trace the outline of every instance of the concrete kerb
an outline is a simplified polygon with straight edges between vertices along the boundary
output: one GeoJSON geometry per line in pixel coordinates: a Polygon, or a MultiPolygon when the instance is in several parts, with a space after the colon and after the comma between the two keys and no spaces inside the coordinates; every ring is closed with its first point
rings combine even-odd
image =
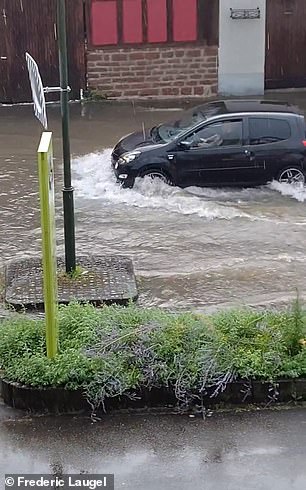
{"type": "MultiPolygon", "coordinates": [[[[213,397],[214,387],[202,396],[198,395],[194,402],[189,406],[188,411],[193,412],[202,412],[209,409],[246,407],[252,405],[263,407],[276,406],[281,403],[294,404],[301,403],[306,400],[306,379],[282,379],[273,384],[256,380],[242,380],[233,382],[222,392],[213,397]]],[[[33,413],[60,414],[91,413],[93,409],[83,390],[69,390],[59,387],[53,387],[35,388],[2,379],[0,392],[5,404],[16,409],[25,410],[33,413]]],[[[149,389],[141,387],[132,398],[125,394],[120,397],[105,399],[104,406],[93,411],[100,413],[104,407],[106,412],[128,409],[132,411],[141,409],[146,410],[156,409],[165,410],[180,410],[175,396],[174,389],[156,388],[149,389]]]]}

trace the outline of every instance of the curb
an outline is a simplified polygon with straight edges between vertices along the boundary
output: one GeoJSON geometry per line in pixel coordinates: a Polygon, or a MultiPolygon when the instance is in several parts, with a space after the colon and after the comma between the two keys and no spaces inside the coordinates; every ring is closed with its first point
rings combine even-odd
{"type": "MultiPolygon", "coordinates": [[[[254,404],[271,404],[306,400],[306,378],[301,379],[291,379],[279,380],[274,384],[258,381],[236,381],[228,385],[223,392],[213,398],[214,388],[201,399],[194,402],[194,406],[200,404],[206,408],[216,408],[220,405],[239,406],[254,404]]],[[[0,391],[5,403],[11,407],[32,412],[52,414],[73,414],[83,412],[91,412],[92,408],[82,390],[69,390],[62,388],[35,388],[2,379],[0,391]]],[[[150,389],[140,389],[132,399],[125,395],[119,397],[106,399],[104,406],[106,412],[114,410],[176,407],[177,401],[173,390],[162,388],[154,388],[150,389]]]]}

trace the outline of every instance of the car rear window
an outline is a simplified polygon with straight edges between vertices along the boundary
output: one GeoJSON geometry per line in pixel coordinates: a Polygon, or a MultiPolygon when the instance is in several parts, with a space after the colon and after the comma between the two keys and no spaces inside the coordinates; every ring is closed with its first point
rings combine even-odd
{"type": "Polygon", "coordinates": [[[289,139],[291,136],[291,129],[289,124],[286,120],[282,119],[264,118],[257,118],[249,118],[249,126],[250,144],[253,145],[273,143],[289,139]]]}

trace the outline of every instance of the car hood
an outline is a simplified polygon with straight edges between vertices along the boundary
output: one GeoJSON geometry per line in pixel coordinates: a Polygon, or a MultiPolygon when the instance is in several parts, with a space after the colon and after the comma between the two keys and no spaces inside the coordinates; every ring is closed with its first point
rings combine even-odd
{"type": "Polygon", "coordinates": [[[113,151],[113,157],[118,158],[123,154],[127,152],[142,148],[146,149],[150,149],[152,147],[156,147],[161,145],[154,142],[147,131],[145,135],[142,131],[138,131],[140,132],[135,132],[128,135],[124,137],[118,142],[113,151]]]}

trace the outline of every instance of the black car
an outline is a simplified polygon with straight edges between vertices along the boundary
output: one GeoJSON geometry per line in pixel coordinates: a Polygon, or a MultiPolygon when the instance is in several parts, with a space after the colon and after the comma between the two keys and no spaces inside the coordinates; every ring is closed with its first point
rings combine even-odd
{"type": "Polygon", "coordinates": [[[148,132],[136,132],[122,138],[115,147],[112,153],[112,164],[117,179],[126,187],[133,187],[136,177],[150,176],[181,187],[194,186],[254,186],[264,184],[275,179],[281,182],[305,184],[306,170],[306,146],[305,123],[303,113],[296,107],[283,102],[260,100],[225,100],[203,104],[185,112],[180,120],[155,126],[148,132]]]}

